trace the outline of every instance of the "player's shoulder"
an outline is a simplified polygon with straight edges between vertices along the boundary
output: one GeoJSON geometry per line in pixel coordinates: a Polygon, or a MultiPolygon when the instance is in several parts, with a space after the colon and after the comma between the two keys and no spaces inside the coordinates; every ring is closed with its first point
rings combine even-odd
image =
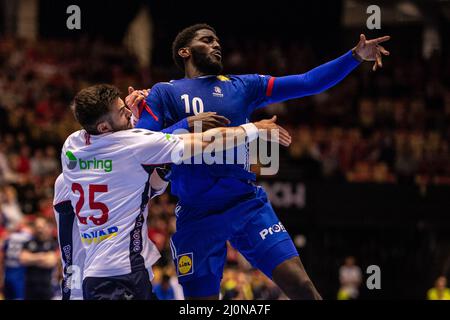
{"type": "Polygon", "coordinates": [[[260,74],[254,73],[256,74],[251,74],[233,75],[229,77],[232,79],[237,79],[246,81],[266,79],[266,78],[270,78],[272,76],[260,74]]]}
{"type": "Polygon", "coordinates": [[[163,135],[162,133],[141,128],[132,128],[134,129],[123,130],[115,132],[108,136],[109,142],[111,144],[117,144],[123,146],[124,150],[132,150],[137,145],[150,144],[156,140],[160,139],[163,135]]]}
{"type": "Polygon", "coordinates": [[[57,177],[57,179],[55,181],[55,185],[54,183],[55,189],[65,186],[63,185],[65,185],[64,181],[64,177],[62,173],[57,177]]]}
{"type": "Polygon", "coordinates": [[[161,103],[163,103],[167,97],[172,95],[179,86],[178,83],[174,82],[176,80],[172,80],[168,82],[159,82],[153,85],[147,100],[150,100],[150,104],[154,107],[156,107],[151,102],[155,103],[154,99],[156,99],[161,103]]]}
{"type": "Polygon", "coordinates": [[[85,135],[87,134],[85,130],[83,129],[74,132],[67,137],[63,145],[63,148],[66,148],[70,146],[76,145],[83,141],[85,141],[85,135]]]}
{"type": "Polygon", "coordinates": [[[117,131],[115,132],[110,135],[109,136],[110,139],[119,140],[124,140],[124,141],[130,138],[134,139],[135,138],[150,136],[154,135],[155,134],[159,134],[161,133],[142,128],[135,128],[131,129],[117,131]]]}
{"type": "Polygon", "coordinates": [[[78,130],[72,133],[67,137],[66,141],[76,139],[80,137],[84,134],[86,134],[86,131],[83,129],[79,130],[78,130]]]}
{"type": "Polygon", "coordinates": [[[159,82],[153,85],[151,89],[151,92],[160,92],[169,91],[173,89],[178,83],[177,80],[171,80],[167,82],[159,82]]]}

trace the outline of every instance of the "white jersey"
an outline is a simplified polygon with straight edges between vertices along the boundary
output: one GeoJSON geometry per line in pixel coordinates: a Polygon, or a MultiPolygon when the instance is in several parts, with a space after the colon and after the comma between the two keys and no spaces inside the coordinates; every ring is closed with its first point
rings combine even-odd
{"type": "Polygon", "coordinates": [[[183,154],[184,144],[180,138],[172,135],[140,129],[132,129],[92,136],[84,130],[78,131],[69,136],[64,144],[61,154],[64,179],[69,189],[69,195],[77,216],[82,242],[86,250],[84,277],[107,277],[127,274],[145,268],[151,273],[151,266],[161,257],[154,244],[149,240],[146,221],[147,217],[146,207],[149,199],[150,185],[150,175],[155,165],[180,161],[183,154]]]}
{"type": "Polygon", "coordinates": [[[85,250],[82,244],[75,214],[69,198],[69,190],[64,182],[63,175],[60,174],[55,183],[53,204],[55,219],[57,223],[58,239],[60,249],[63,272],[63,278],[61,287],[63,300],[83,300],[82,289],[82,284],[85,254],[85,250]]]}

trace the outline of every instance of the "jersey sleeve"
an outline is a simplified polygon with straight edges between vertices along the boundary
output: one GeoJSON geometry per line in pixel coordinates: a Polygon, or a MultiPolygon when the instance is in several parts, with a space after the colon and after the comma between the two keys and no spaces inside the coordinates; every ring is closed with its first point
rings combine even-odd
{"type": "Polygon", "coordinates": [[[285,101],[291,99],[299,98],[320,93],[328,89],[342,81],[350,72],[360,65],[360,62],[353,56],[352,51],[348,51],[347,53],[333,60],[319,66],[307,72],[302,74],[285,76],[274,79],[271,88],[270,103],[285,101]]]}
{"type": "MultiPolygon", "coordinates": [[[[65,182],[63,174],[60,174],[56,180],[55,183],[54,189],[53,208],[58,230],[62,229],[61,228],[61,221],[65,221],[66,218],[72,221],[68,227],[66,222],[64,228],[64,232],[66,231],[70,234],[64,235],[66,236],[71,235],[72,225],[73,220],[74,212],[70,199],[69,194],[69,189],[65,182]],[[68,216],[68,218],[64,217],[68,216]]],[[[58,232],[58,240],[60,237],[60,232],[58,232]]]]}
{"type": "Polygon", "coordinates": [[[57,206],[57,205],[66,201],[70,201],[69,194],[69,189],[65,183],[63,176],[63,174],[60,174],[56,180],[55,182],[54,191],[53,206],[57,206]]]}
{"type": "Polygon", "coordinates": [[[132,130],[128,130],[121,139],[122,143],[132,152],[140,164],[145,165],[156,165],[170,163],[179,163],[183,157],[184,145],[183,139],[176,135],[168,134],[170,133],[155,132],[142,129],[136,129],[132,130]]]}
{"type": "Polygon", "coordinates": [[[269,103],[274,78],[272,76],[255,74],[245,75],[239,76],[242,82],[247,97],[248,105],[248,110],[247,110],[249,114],[256,109],[260,107],[264,106],[269,103]]]}
{"type": "Polygon", "coordinates": [[[136,128],[142,128],[154,131],[161,131],[164,127],[164,121],[165,123],[164,114],[164,106],[160,88],[157,83],[151,90],[145,101],[145,104],[142,104],[142,109],[140,118],[135,127],[136,128]]]}

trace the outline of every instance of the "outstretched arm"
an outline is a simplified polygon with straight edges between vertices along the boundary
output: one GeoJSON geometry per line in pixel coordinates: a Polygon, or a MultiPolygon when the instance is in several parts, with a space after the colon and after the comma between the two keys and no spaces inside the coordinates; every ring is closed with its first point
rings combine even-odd
{"type": "Polygon", "coordinates": [[[378,67],[382,67],[381,55],[389,55],[389,52],[382,47],[379,43],[389,40],[390,36],[386,36],[371,40],[366,40],[365,36],[361,33],[359,43],[350,51],[338,58],[313,69],[303,74],[286,76],[277,78],[273,77],[269,80],[267,87],[268,102],[272,103],[315,94],[322,92],[335,85],[342,80],[363,61],[375,61],[373,68],[374,72],[378,67]]]}
{"type": "Polygon", "coordinates": [[[258,137],[261,132],[265,131],[267,135],[268,140],[276,142],[286,147],[290,145],[291,141],[291,137],[287,131],[276,123],[277,117],[273,116],[271,119],[263,120],[257,122],[244,124],[238,127],[224,127],[214,128],[202,133],[182,134],[178,136],[183,140],[184,145],[183,160],[190,158],[201,153],[212,144],[214,144],[214,151],[218,152],[235,147],[246,142],[250,142],[258,137]]]}

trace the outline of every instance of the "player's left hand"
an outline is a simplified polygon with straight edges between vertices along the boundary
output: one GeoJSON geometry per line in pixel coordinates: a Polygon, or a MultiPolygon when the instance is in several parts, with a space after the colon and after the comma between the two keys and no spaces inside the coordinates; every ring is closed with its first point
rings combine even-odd
{"type": "Polygon", "coordinates": [[[382,55],[388,56],[390,53],[382,46],[378,44],[389,40],[391,36],[385,36],[370,40],[367,40],[364,34],[361,34],[359,43],[352,50],[361,60],[370,61],[375,61],[373,68],[372,68],[374,72],[378,68],[382,68],[382,55]]]}
{"type": "Polygon", "coordinates": [[[283,146],[287,147],[292,143],[292,139],[288,131],[276,123],[277,119],[277,116],[274,116],[270,119],[266,119],[252,123],[260,130],[265,130],[267,135],[266,140],[276,142],[283,146]]]}

